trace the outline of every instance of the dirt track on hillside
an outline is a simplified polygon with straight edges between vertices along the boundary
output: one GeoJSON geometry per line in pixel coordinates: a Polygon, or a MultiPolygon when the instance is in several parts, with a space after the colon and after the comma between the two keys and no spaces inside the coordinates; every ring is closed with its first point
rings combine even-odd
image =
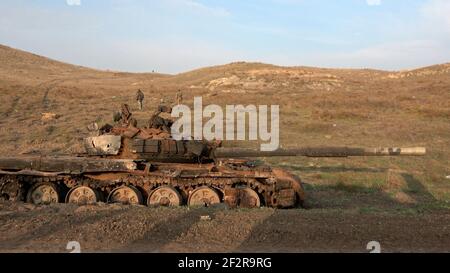
{"type": "Polygon", "coordinates": [[[363,213],[355,211],[329,210],[277,210],[269,209],[245,210],[229,210],[222,207],[205,209],[132,207],[119,205],[101,205],[80,207],[62,204],[39,207],[33,205],[18,203],[1,203],[0,218],[0,252],[69,252],[65,247],[70,240],[80,242],[82,252],[367,252],[366,246],[369,241],[380,241],[383,252],[450,252],[450,213],[444,211],[421,214],[389,213],[363,213]],[[200,220],[201,216],[209,215],[212,220],[200,220]]]}

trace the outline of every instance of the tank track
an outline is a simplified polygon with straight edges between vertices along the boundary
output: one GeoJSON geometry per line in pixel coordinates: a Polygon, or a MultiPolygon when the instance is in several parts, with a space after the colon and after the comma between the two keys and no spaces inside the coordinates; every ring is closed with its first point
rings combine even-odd
{"type": "Polygon", "coordinates": [[[302,204],[303,192],[299,192],[300,182],[267,175],[259,177],[253,177],[244,172],[241,176],[227,177],[210,175],[206,177],[192,175],[186,176],[169,174],[168,169],[154,173],[145,173],[145,171],[132,173],[109,173],[70,175],[38,176],[14,174],[0,175],[0,197],[7,200],[28,202],[37,204],[57,202],[61,203],[65,202],[82,204],[100,202],[138,204],[151,206],[156,205],[170,205],[207,206],[225,202],[229,207],[257,207],[262,206],[282,208],[294,207],[302,204]]]}

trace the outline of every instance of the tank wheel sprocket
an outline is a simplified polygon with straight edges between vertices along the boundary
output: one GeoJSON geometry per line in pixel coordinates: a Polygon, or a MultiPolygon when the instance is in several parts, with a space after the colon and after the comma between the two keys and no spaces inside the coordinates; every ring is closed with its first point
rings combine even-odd
{"type": "Polygon", "coordinates": [[[191,192],[188,201],[188,205],[193,207],[198,206],[202,206],[207,207],[221,202],[220,197],[216,190],[210,187],[206,186],[203,186],[196,189],[191,192]]]}
{"type": "Polygon", "coordinates": [[[22,185],[18,180],[12,179],[8,177],[3,177],[0,182],[0,199],[12,201],[21,201],[25,198],[24,197],[25,192],[22,185]]]}
{"type": "Polygon", "coordinates": [[[60,201],[60,192],[58,187],[56,184],[49,182],[43,182],[41,183],[37,183],[36,185],[32,186],[28,192],[26,200],[30,203],[38,205],[43,204],[59,203],[60,201]]]}
{"type": "Polygon", "coordinates": [[[135,187],[131,185],[127,185],[129,186],[121,186],[117,188],[116,188],[109,194],[108,198],[108,202],[111,203],[117,203],[134,205],[138,205],[143,203],[143,197],[141,192],[135,187]]]}
{"type": "Polygon", "coordinates": [[[170,186],[161,186],[152,192],[148,198],[147,203],[150,206],[180,206],[182,203],[182,198],[179,192],[174,188],[170,186]]]}
{"type": "Polygon", "coordinates": [[[93,204],[97,202],[101,201],[100,194],[98,191],[87,186],[79,186],[74,188],[73,188],[67,193],[66,198],[66,203],[78,204],[79,205],[93,204]]]}
{"type": "Polygon", "coordinates": [[[256,208],[261,206],[261,203],[260,198],[257,192],[252,189],[248,187],[247,187],[243,189],[239,192],[241,193],[239,206],[243,208],[256,208]]]}

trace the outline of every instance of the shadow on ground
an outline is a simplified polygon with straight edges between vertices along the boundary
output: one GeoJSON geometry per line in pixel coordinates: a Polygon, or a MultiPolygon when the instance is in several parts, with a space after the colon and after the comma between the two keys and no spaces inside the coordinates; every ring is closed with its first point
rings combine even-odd
{"type": "Polygon", "coordinates": [[[392,196],[381,189],[368,189],[363,186],[355,186],[317,185],[305,184],[308,200],[307,204],[308,208],[301,213],[296,210],[276,211],[255,227],[249,235],[234,251],[241,252],[369,252],[366,248],[367,243],[374,240],[381,242],[386,251],[414,251],[448,251],[447,245],[449,242],[447,224],[442,221],[447,221],[449,210],[448,206],[441,206],[441,202],[437,200],[427,190],[420,181],[411,174],[405,173],[401,174],[407,185],[407,191],[415,201],[414,205],[400,202],[392,196]]]}
{"type": "Polygon", "coordinates": [[[182,209],[177,215],[169,217],[155,223],[146,229],[144,233],[139,236],[139,238],[129,243],[123,247],[112,251],[115,252],[150,252],[154,253],[161,252],[166,252],[165,248],[171,243],[175,242],[177,238],[184,237],[192,227],[200,222],[202,216],[207,216],[214,220],[216,214],[221,210],[224,209],[222,206],[206,208],[202,207],[198,208],[190,208],[182,209]]]}
{"type": "MultiPolygon", "coordinates": [[[[76,234],[73,230],[87,225],[109,221],[119,218],[127,211],[125,210],[111,210],[99,212],[95,212],[83,217],[77,217],[77,215],[72,213],[61,216],[62,213],[57,208],[54,211],[55,217],[45,217],[46,221],[41,221],[34,226],[29,226],[28,232],[22,233],[3,240],[0,243],[0,249],[8,249],[12,251],[15,249],[30,249],[35,252],[45,251],[44,247],[49,247],[41,244],[40,242],[51,241],[51,237],[56,236],[60,236],[61,233],[66,238],[63,242],[58,244],[61,252],[64,250],[66,242],[74,240],[83,241],[82,238],[83,234],[76,234]]],[[[20,218],[24,217],[20,216],[15,219],[20,218]]],[[[49,214],[48,211],[43,213],[49,214]]]]}

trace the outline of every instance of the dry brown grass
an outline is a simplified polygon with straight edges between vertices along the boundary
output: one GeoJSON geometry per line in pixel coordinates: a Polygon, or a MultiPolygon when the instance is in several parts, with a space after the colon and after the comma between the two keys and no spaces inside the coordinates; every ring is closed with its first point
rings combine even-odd
{"type": "Polygon", "coordinates": [[[307,182],[317,186],[335,183],[338,190],[352,189],[353,181],[366,182],[362,187],[373,187],[373,179],[385,185],[376,185],[377,191],[390,183],[388,179],[380,179],[378,174],[359,172],[347,172],[337,169],[320,178],[321,169],[306,170],[297,167],[312,164],[323,166],[342,166],[354,169],[379,168],[385,178],[387,168],[413,175],[423,186],[420,191],[430,192],[432,196],[441,201],[450,201],[450,181],[444,178],[450,174],[450,72],[447,65],[436,66],[408,72],[394,73],[372,70],[324,69],[301,67],[284,67],[255,63],[235,63],[227,65],[201,69],[177,75],[165,75],[149,73],[137,74],[101,71],[64,64],[27,53],[0,46],[0,153],[10,155],[39,151],[43,153],[69,153],[81,151],[80,140],[87,135],[86,125],[93,121],[101,123],[111,122],[113,111],[119,108],[121,103],[129,103],[135,111],[137,106],[134,100],[136,89],[141,88],[146,95],[144,112],[134,112],[139,122],[143,125],[162,97],[172,102],[178,89],[183,91],[185,102],[191,104],[194,96],[203,96],[204,104],[279,104],[281,108],[281,138],[283,146],[322,145],[407,146],[412,145],[423,145],[429,149],[429,154],[422,158],[362,158],[338,160],[332,159],[301,159],[297,158],[267,159],[273,164],[287,166],[296,173],[305,178],[307,182]],[[209,85],[212,80],[237,76],[239,81],[227,86],[217,86],[212,90],[209,85]],[[59,118],[43,121],[42,113],[56,113],[59,118]],[[250,83],[262,83],[261,87],[250,83]]]}

